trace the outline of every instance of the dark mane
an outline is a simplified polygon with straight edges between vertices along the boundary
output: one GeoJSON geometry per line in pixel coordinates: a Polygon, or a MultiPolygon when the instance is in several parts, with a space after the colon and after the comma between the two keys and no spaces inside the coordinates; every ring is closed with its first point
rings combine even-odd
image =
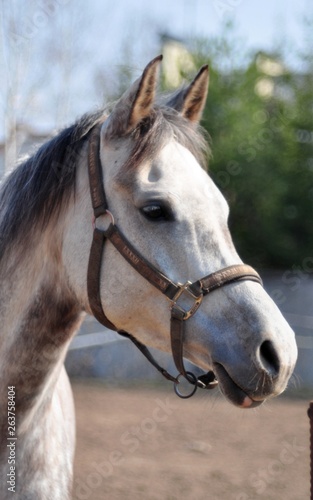
{"type": "MultiPolygon", "coordinates": [[[[45,229],[53,216],[57,216],[75,192],[76,167],[88,141],[90,131],[97,124],[104,121],[104,110],[84,116],[73,125],[63,130],[55,137],[41,146],[35,154],[17,167],[5,180],[0,191],[0,262],[5,250],[15,243],[21,243],[30,240],[36,231],[45,229]]],[[[204,169],[206,168],[209,149],[201,131],[201,127],[196,127],[174,110],[164,107],[156,107],[151,114],[131,135],[131,139],[134,145],[129,157],[120,173],[120,182],[127,182],[127,172],[131,174],[136,166],[146,159],[153,159],[164,143],[172,137],[188,149],[197,159],[204,169]]],[[[19,245],[24,248],[25,243],[19,245]]]]}
{"type": "Polygon", "coordinates": [[[75,189],[75,178],[76,164],[79,159],[83,147],[93,126],[103,119],[103,110],[91,114],[85,115],[73,125],[65,129],[52,139],[41,146],[35,154],[17,167],[4,181],[0,191],[0,260],[3,254],[4,249],[19,238],[31,239],[34,228],[45,228],[53,215],[58,214],[65,201],[70,198],[75,189]]]}

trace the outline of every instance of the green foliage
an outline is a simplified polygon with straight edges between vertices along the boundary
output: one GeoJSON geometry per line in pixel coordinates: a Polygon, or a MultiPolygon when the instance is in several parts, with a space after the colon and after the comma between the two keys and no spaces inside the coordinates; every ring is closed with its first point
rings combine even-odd
{"type": "Polygon", "coordinates": [[[208,62],[210,66],[210,86],[209,97],[202,122],[212,138],[213,157],[210,163],[211,175],[230,203],[231,212],[230,227],[238,252],[244,260],[258,267],[288,267],[313,254],[313,76],[311,51],[302,54],[302,59],[306,64],[302,73],[293,73],[285,66],[283,55],[278,52],[269,54],[255,53],[248,57],[240,51],[242,60],[238,60],[238,45],[232,43],[228,30],[223,41],[198,41],[192,53],[196,67],[208,62]]]}

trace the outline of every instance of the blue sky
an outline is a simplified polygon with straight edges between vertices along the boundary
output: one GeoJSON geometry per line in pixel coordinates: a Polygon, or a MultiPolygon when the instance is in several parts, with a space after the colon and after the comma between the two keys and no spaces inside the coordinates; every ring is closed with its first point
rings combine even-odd
{"type": "Polygon", "coordinates": [[[88,7],[94,6],[96,17],[93,21],[97,38],[109,40],[114,47],[118,47],[124,34],[128,33],[134,37],[141,51],[145,47],[147,52],[153,49],[153,40],[152,33],[156,31],[165,31],[180,37],[209,36],[222,34],[225,20],[232,19],[240,36],[248,47],[270,49],[275,44],[284,40],[301,47],[303,40],[303,33],[301,20],[304,16],[313,15],[313,8],[311,0],[160,0],[156,1],[138,0],[121,0],[114,2],[100,0],[96,2],[88,2],[88,7]],[[99,25],[99,19],[104,20],[101,28],[99,25]]]}
{"type": "Polygon", "coordinates": [[[8,37],[4,30],[0,43],[0,76],[1,80],[0,137],[4,135],[4,126],[8,105],[7,89],[12,87],[13,76],[19,74],[20,78],[15,101],[18,113],[22,118],[37,124],[45,122],[47,128],[61,127],[101,103],[101,92],[107,82],[112,86],[119,84],[114,79],[114,72],[123,65],[128,65],[136,77],[147,63],[161,51],[159,34],[164,31],[175,37],[186,38],[222,36],[226,20],[230,19],[234,22],[236,35],[240,39],[239,50],[256,49],[270,50],[279,42],[286,50],[286,63],[296,70],[302,70],[294,53],[302,47],[304,38],[302,21],[304,17],[313,19],[313,0],[104,0],[23,0],[11,0],[0,8],[14,15],[17,32],[22,34],[23,42],[18,48],[20,67],[17,71],[10,43],[5,41],[8,37]],[[103,85],[97,88],[94,84],[97,72],[101,74],[103,85]],[[58,54],[58,59],[52,59],[49,53],[54,51],[58,54]],[[68,60],[73,56],[73,62],[68,60]]]}
{"type": "MultiPolygon", "coordinates": [[[[83,13],[73,6],[82,32],[85,45],[91,51],[94,63],[108,79],[114,81],[114,77],[110,70],[126,64],[135,70],[135,75],[139,74],[147,62],[161,52],[159,35],[160,31],[185,39],[197,37],[223,36],[225,23],[229,19],[233,21],[236,35],[241,41],[243,52],[249,49],[261,49],[270,50],[279,43],[286,49],[286,63],[297,70],[301,70],[298,62],[294,55],[303,45],[303,18],[310,15],[313,19],[313,6],[310,0],[149,0],[92,0],[83,4],[83,13]]],[[[70,9],[72,0],[67,0],[70,9]]]]}

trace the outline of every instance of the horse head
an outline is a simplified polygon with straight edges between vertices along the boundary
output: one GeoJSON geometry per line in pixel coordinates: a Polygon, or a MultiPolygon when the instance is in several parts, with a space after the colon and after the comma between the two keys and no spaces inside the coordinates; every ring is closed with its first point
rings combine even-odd
{"type": "MultiPolygon", "coordinates": [[[[142,75],[121,98],[103,121],[99,134],[99,155],[101,167],[101,181],[114,224],[147,262],[173,283],[197,283],[202,277],[231,266],[241,266],[242,262],[235,249],[228,227],[228,205],[225,199],[204,168],[206,161],[206,146],[199,124],[207,95],[209,74],[207,65],[202,68],[191,84],[171,95],[158,100],[155,94],[161,57],[157,57],[147,66],[142,75]]],[[[260,283],[246,279],[232,281],[201,297],[201,304],[184,323],[183,356],[204,370],[213,370],[223,392],[232,403],[241,407],[254,407],[270,397],[280,394],[286,387],[295,365],[297,354],[294,333],[260,283]]],[[[108,238],[101,256],[99,299],[108,321],[119,330],[128,332],[141,343],[171,353],[170,325],[172,301],[133,267],[108,238]]],[[[92,208],[88,191],[89,183],[86,168],[79,168],[75,208],[71,216],[71,226],[64,245],[64,258],[72,278],[72,285],[80,296],[86,310],[91,312],[85,285],[87,263],[92,237],[92,208]]],[[[97,229],[104,232],[112,222],[105,209],[96,220],[97,229]]],[[[179,294],[182,303],[190,301],[190,295],[179,294]]]]}

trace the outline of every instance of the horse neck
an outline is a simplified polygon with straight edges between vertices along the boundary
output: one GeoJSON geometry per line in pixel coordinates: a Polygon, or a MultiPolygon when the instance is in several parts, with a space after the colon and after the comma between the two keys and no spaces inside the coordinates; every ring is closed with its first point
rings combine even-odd
{"type": "MultiPolygon", "coordinates": [[[[14,386],[17,446],[16,453],[18,498],[52,498],[65,500],[70,498],[74,444],[74,412],[71,393],[63,363],[68,345],[82,318],[80,305],[68,285],[61,257],[61,232],[51,229],[28,236],[26,246],[19,252],[13,244],[0,263],[0,381],[0,477],[7,478],[8,466],[7,444],[8,428],[8,387],[14,386]]],[[[7,500],[9,496],[6,481],[0,480],[0,498],[7,500]]]]}
{"type": "MultiPolygon", "coordinates": [[[[34,416],[52,397],[64,359],[69,341],[81,322],[80,310],[66,282],[61,260],[60,239],[54,230],[50,234],[47,230],[31,237],[22,252],[18,252],[12,247],[8,253],[7,259],[2,259],[5,265],[0,266],[0,279],[1,283],[0,298],[0,350],[1,408],[6,409],[7,386],[16,386],[16,411],[18,415],[19,431],[25,433],[34,416]]],[[[0,422],[5,426],[5,411],[0,422]]]]}

